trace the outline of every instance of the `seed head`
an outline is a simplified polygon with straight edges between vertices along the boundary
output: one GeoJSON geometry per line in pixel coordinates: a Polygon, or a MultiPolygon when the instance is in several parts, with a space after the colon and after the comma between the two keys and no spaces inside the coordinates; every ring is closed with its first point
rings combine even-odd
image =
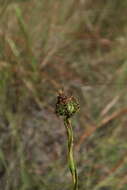
{"type": "Polygon", "coordinates": [[[66,96],[64,92],[62,91],[61,90],[58,94],[57,98],[56,109],[56,114],[59,116],[63,116],[69,118],[73,116],[79,109],[79,104],[76,98],[72,96],[66,96]]]}

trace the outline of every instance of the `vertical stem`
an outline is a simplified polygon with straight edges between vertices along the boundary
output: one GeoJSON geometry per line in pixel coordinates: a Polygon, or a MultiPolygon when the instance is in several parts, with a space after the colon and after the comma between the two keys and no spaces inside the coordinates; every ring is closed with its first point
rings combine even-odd
{"type": "Polygon", "coordinates": [[[73,131],[71,122],[70,118],[67,118],[67,116],[64,120],[64,122],[66,129],[68,141],[68,162],[70,170],[72,176],[73,184],[74,185],[73,190],[78,190],[78,178],[77,171],[73,155],[73,131]]]}

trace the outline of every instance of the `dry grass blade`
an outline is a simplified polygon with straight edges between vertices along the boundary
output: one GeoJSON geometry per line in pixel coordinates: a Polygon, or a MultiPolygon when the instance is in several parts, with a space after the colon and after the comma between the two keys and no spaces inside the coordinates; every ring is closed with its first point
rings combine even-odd
{"type": "Polygon", "coordinates": [[[127,114],[127,108],[123,108],[125,109],[122,109],[118,111],[115,112],[109,116],[105,117],[97,126],[92,126],[86,127],[89,129],[86,131],[84,131],[79,140],[77,144],[76,145],[76,149],[78,152],[80,148],[82,143],[86,140],[85,139],[92,135],[97,129],[103,127],[111,121],[118,118],[119,117],[123,116],[123,115],[127,114]]]}
{"type": "Polygon", "coordinates": [[[102,111],[100,114],[102,116],[106,115],[109,111],[118,101],[120,97],[120,96],[117,95],[115,98],[112,98],[114,99],[110,102],[108,104],[102,111]]]}
{"type": "Polygon", "coordinates": [[[109,181],[113,179],[119,170],[123,167],[124,167],[124,164],[127,163],[127,151],[122,157],[116,164],[112,169],[110,169],[108,176],[104,177],[95,187],[95,190],[99,189],[100,187],[105,185],[108,184],[109,181]]]}

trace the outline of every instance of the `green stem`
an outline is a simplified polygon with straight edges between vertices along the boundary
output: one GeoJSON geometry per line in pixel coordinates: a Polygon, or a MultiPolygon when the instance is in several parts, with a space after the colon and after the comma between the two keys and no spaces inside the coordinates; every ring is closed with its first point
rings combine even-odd
{"type": "Polygon", "coordinates": [[[76,166],[73,155],[73,131],[70,118],[67,118],[67,116],[64,120],[64,122],[66,129],[68,141],[68,162],[72,177],[74,188],[73,186],[73,190],[78,190],[78,178],[76,166]]]}

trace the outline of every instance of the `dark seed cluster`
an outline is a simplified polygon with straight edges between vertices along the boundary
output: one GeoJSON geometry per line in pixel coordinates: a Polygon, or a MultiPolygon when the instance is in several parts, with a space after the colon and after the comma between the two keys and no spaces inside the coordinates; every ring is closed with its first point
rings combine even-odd
{"type": "Polygon", "coordinates": [[[77,99],[72,96],[67,96],[64,94],[65,93],[61,91],[61,93],[60,91],[57,97],[56,109],[56,113],[58,116],[62,116],[70,118],[72,116],[79,110],[79,104],[77,100],[77,99]]]}

